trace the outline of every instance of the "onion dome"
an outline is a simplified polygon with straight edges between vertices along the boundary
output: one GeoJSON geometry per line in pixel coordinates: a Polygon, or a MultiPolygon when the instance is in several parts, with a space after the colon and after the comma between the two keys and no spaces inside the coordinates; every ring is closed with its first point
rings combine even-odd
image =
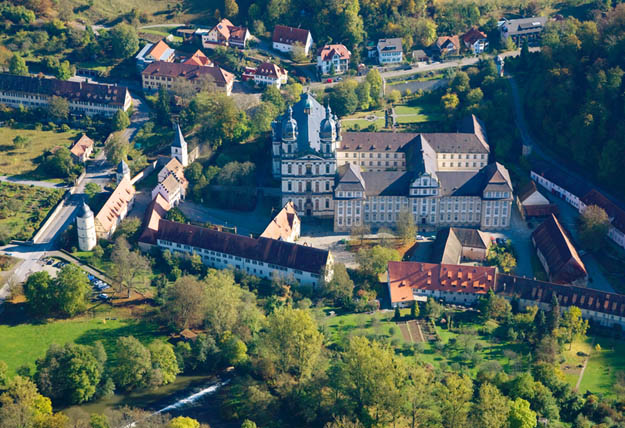
{"type": "Polygon", "coordinates": [[[291,105],[288,108],[288,116],[283,120],[282,127],[282,139],[288,141],[293,141],[297,139],[298,131],[297,123],[293,117],[293,111],[291,105]]]}
{"type": "Polygon", "coordinates": [[[326,117],[321,121],[320,126],[320,140],[327,140],[334,141],[336,138],[336,122],[332,115],[330,106],[328,105],[326,108],[326,117]]]}

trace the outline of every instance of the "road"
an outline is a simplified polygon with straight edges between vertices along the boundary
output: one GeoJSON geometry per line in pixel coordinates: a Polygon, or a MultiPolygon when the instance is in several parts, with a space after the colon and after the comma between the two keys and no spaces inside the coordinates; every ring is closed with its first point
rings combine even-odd
{"type": "Polygon", "coordinates": [[[27,180],[21,179],[16,176],[0,176],[0,181],[3,182],[13,183],[22,185],[31,186],[41,187],[55,189],[66,189],[70,187],[62,183],[54,183],[45,181],[31,180],[27,180]]]}

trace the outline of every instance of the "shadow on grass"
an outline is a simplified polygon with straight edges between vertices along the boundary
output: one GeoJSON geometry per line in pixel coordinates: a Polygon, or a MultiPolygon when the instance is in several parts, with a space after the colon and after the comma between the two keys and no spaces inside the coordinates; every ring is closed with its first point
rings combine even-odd
{"type": "Polygon", "coordinates": [[[151,342],[158,334],[158,327],[156,324],[131,320],[124,320],[124,325],[120,327],[108,329],[91,329],[86,331],[74,341],[75,343],[85,345],[92,345],[99,341],[102,343],[107,352],[110,360],[113,357],[116,346],[117,339],[121,337],[133,336],[145,344],[151,342]]]}
{"type": "Polygon", "coordinates": [[[17,303],[5,302],[3,305],[3,310],[0,314],[0,325],[4,325],[13,327],[19,325],[42,325],[47,323],[47,319],[38,317],[30,311],[26,303],[17,303]]]}

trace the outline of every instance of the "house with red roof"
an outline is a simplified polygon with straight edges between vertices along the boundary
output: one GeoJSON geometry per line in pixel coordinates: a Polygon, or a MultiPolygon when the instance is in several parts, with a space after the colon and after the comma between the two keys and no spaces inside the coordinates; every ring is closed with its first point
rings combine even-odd
{"type": "Polygon", "coordinates": [[[342,74],[348,71],[349,63],[351,57],[351,53],[343,44],[329,44],[324,46],[319,51],[317,59],[317,65],[318,69],[321,74],[342,74]]]}
{"type": "Polygon", "coordinates": [[[174,63],[157,61],[148,65],[145,70],[141,73],[143,89],[147,91],[155,91],[162,87],[166,89],[170,89],[180,81],[184,81],[189,82],[195,86],[197,90],[201,90],[208,85],[213,85],[219,89],[223,89],[228,97],[231,93],[235,78],[233,74],[215,65],[211,66],[205,66],[183,63],[174,63]]]}
{"type": "Polygon", "coordinates": [[[175,50],[168,45],[164,40],[161,40],[155,44],[151,43],[147,43],[136,56],[137,65],[140,70],[144,69],[148,65],[155,61],[173,62],[175,58],[175,50]]]}
{"type": "Polygon", "coordinates": [[[287,53],[293,51],[294,46],[298,45],[302,47],[305,55],[308,55],[312,46],[313,40],[310,31],[305,29],[297,28],[281,25],[276,25],[273,32],[272,41],[273,49],[287,53]]]}
{"type": "Polygon", "coordinates": [[[230,46],[244,49],[251,36],[247,28],[247,27],[233,25],[228,19],[224,18],[214,27],[206,33],[201,35],[202,45],[205,48],[213,48],[217,46],[230,46]]]}
{"type": "Polygon", "coordinates": [[[271,221],[260,236],[262,237],[285,241],[288,242],[295,242],[300,237],[301,221],[294,206],[293,202],[288,202],[271,221]]]}
{"type": "Polygon", "coordinates": [[[193,55],[183,62],[183,64],[212,67],[214,64],[202,51],[198,49],[193,55]]]}
{"type": "Polygon", "coordinates": [[[458,35],[452,36],[444,36],[438,37],[437,41],[435,42],[435,46],[438,51],[440,56],[457,55],[460,53],[460,41],[458,35]]]}
{"type": "Polygon", "coordinates": [[[86,162],[93,150],[94,146],[94,141],[85,134],[83,134],[80,138],[72,147],[70,151],[75,160],[84,163],[86,162]]]}
{"type": "Polygon", "coordinates": [[[489,43],[486,34],[480,31],[476,28],[472,28],[460,37],[466,48],[470,50],[475,54],[479,54],[486,51],[489,43]]]}
{"type": "MultiPolygon", "coordinates": [[[[264,62],[257,67],[253,72],[253,80],[258,85],[272,85],[279,88],[288,81],[288,72],[283,68],[275,64],[268,62],[264,62]]],[[[246,69],[246,73],[250,74],[250,70],[246,69]]]]}

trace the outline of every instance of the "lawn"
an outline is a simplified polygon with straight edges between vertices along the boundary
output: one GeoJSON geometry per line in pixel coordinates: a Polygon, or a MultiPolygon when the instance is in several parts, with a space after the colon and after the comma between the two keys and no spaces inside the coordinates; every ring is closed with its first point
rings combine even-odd
{"type": "MultiPolygon", "coordinates": [[[[330,308],[324,308],[324,311],[319,311],[318,315],[322,329],[324,332],[329,343],[334,344],[343,344],[347,342],[351,336],[364,335],[371,339],[374,338],[378,340],[388,341],[395,347],[405,343],[399,328],[392,320],[394,312],[375,312],[374,314],[360,313],[350,313],[339,315],[329,316],[330,308]]],[[[409,310],[403,310],[407,316],[409,310]]]]}
{"type": "Polygon", "coordinates": [[[17,175],[30,173],[34,171],[37,167],[36,159],[41,156],[44,152],[57,146],[68,147],[77,139],[78,133],[75,131],[62,132],[42,131],[31,129],[16,129],[5,127],[0,127],[0,142],[1,140],[0,151],[4,154],[0,159],[0,175],[17,175]],[[23,149],[16,149],[13,144],[13,139],[18,135],[27,138],[28,142],[23,149]]]}
{"type": "Polygon", "coordinates": [[[613,386],[615,382],[617,372],[625,372],[625,358],[622,357],[625,355],[625,342],[606,338],[596,338],[595,343],[599,344],[601,349],[596,351],[593,347],[580,387],[579,393],[584,393],[587,391],[610,395],[614,393],[613,386]]]}
{"type": "Polygon", "coordinates": [[[12,239],[27,240],[32,236],[39,225],[62,198],[64,192],[60,189],[52,189],[2,182],[0,185],[0,241],[7,241],[12,239]]]}
{"type": "Polygon", "coordinates": [[[99,313],[95,318],[84,316],[69,320],[57,320],[42,324],[25,323],[14,325],[0,324],[0,337],[2,337],[2,346],[0,346],[0,360],[5,361],[9,368],[9,376],[13,375],[20,366],[27,365],[33,367],[36,360],[44,355],[49,346],[54,343],[62,345],[69,342],[90,345],[101,340],[109,355],[111,355],[118,337],[133,335],[147,344],[159,335],[157,325],[149,323],[120,318],[116,310],[99,313]]]}

